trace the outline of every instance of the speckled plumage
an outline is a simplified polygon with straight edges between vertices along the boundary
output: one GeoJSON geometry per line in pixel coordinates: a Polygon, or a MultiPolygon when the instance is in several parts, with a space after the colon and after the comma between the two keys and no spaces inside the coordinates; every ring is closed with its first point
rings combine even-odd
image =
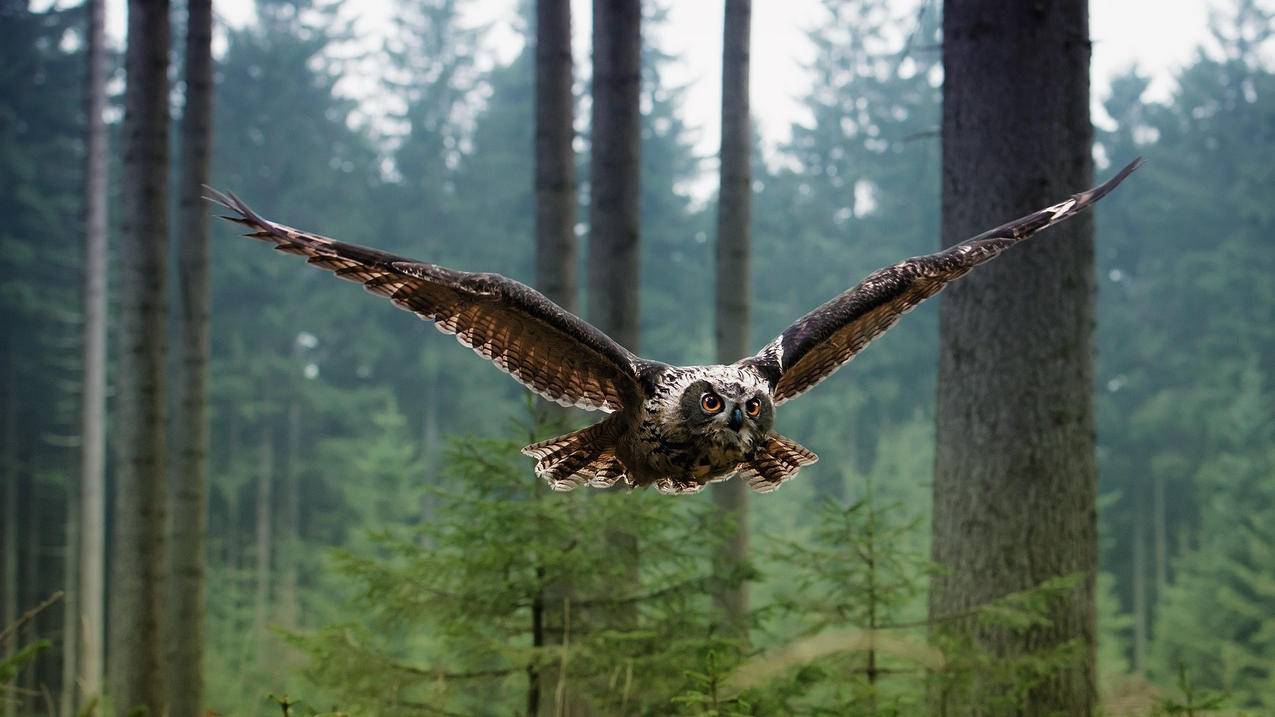
{"type": "Polygon", "coordinates": [[[208,198],[234,212],[226,218],[250,228],[247,236],[273,243],[277,250],[296,255],[431,321],[536,393],[563,405],[611,413],[602,423],[526,447],[523,452],[536,459],[535,473],[559,491],[586,485],[607,487],[622,483],[672,494],[695,493],[710,483],[738,477],[758,492],[770,492],[818,459],[813,452],[772,431],[776,406],[805,392],[832,374],[908,311],[968,271],[1045,228],[1082,211],[1107,194],[1141,164],[1137,159],[1102,185],[934,254],[908,259],[872,273],[865,280],[800,318],[754,355],[730,365],[676,367],[639,358],[600,331],[527,286],[498,275],[461,272],[300,231],[262,218],[236,197],[208,189],[208,198]]]}

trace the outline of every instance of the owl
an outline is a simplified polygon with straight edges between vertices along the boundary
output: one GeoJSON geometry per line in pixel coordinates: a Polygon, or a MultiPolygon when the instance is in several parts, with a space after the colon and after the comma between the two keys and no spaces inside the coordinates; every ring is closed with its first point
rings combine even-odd
{"type": "Polygon", "coordinates": [[[462,272],[301,231],[263,218],[236,197],[209,188],[205,198],[231,211],[224,218],[247,227],[246,236],[271,243],[278,251],[294,254],[429,321],[539,395],[559,404],[609,414],[604,420],[583,429],[527,446],[522,452],[535,460],[535,473],[557,491],[584,486],[654,487],[664,494],[689,494],[734,476],[759,493],[772,492],[818,458],[813,452],[774,431],[776,409],[830,376],[911,309],[975,267],[1043,229],[1083,211],[1111,191],[1142,163],[1137,159],[1103,184],[934,254],[911,258],[869,274],[863,281],[801,317],[757,353],[729,365],[673,366],[636,356],[613,339],[528,286],[496,274],[462,272]]]}

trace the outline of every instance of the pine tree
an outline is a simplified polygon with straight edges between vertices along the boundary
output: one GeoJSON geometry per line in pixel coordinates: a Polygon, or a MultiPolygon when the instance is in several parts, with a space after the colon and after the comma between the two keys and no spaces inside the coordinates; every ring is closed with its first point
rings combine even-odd
{"type": "Polygon", "coordinates": [[[166,298],[168,207],[169,110],[168,106],[169,2],[130,1],[123,148],[122,276],[121,281],[118,399],[115,417],[117,470],[112,552],[110,696],[121,714],[140,707],[153,714],[165,714],[164,662],[160,635],[165,581],[164,548],[165,481],[165,412],[166,298]]]}
{"type": "MultiPolygon", "coordinates": [[[[945,570],[931,581],[930,614],[933,621],[968,610],[1000,594],[1021,591],[1067,576],[1081,576],[1069,599],[1055,605],[1049,623],[1023,632],[954,621],[936,628],[937,634],[963,638],[1008,659],[1078,643],[1074,663],[1061,665],[1049,679],[1035,683],[1020,704],[992,705],[999,688],[975,684],[961,696],[935,695],[936,704],[959,714],[1090,713],[1095,705],[1093,592],[1097,569],[1096,478],[1093,438],[1091,339],[1093,316],[1093,233],[1091,216],[1060,227],[1051,239],[1003,257],[951,286],[940,299],[940,351],[932,558],[945,570]]],[[[1089,115],[1089,48],[1087,0],[1069,0],[1039,12],[1026,6],[989,2],[946,6],[943,18],[943,246],[951,246],[987,228],[1092,185],[1092,133],[1089,115]],[[1052,89],[1030,104],[1015,101],[1025,87],[1041,86],[1048,79],[1052,89]]]]}

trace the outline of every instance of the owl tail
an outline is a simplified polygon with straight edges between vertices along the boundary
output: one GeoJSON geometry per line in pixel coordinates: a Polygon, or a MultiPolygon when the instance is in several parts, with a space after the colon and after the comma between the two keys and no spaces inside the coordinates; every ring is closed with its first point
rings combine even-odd
{"type": "Polygon", "coordinates": [[[757,493],[767,493],[776,490],[784,482],[796,476],[802,466],[815,463],[818,459],[816,454],[792,440],[771,432],[741,466],[738,479],[743,480],[757,493]]]}
{"type": "Polygon", "coordinates": [[[526,455],[536,459],[535,473],[557,491],[569,491],[586,484],[601,488],[610,487],[625,479],[625,468],[615,454],[615,443],[619,433],[620,423],[617,415],[592,426],[527,446],[521,450],[526,455]]]}

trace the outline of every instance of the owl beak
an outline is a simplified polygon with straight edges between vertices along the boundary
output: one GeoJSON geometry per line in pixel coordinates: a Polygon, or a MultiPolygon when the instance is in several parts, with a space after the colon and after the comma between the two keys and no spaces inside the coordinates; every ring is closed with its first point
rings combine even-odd
{"type": "Polygon", "coordinates": [[[744,416],[742,410],[737,406],[732,409],[732,410],[729,416],[728,424],[731,429],[738,431],[743,426],[744,420],[744,416]]]}

